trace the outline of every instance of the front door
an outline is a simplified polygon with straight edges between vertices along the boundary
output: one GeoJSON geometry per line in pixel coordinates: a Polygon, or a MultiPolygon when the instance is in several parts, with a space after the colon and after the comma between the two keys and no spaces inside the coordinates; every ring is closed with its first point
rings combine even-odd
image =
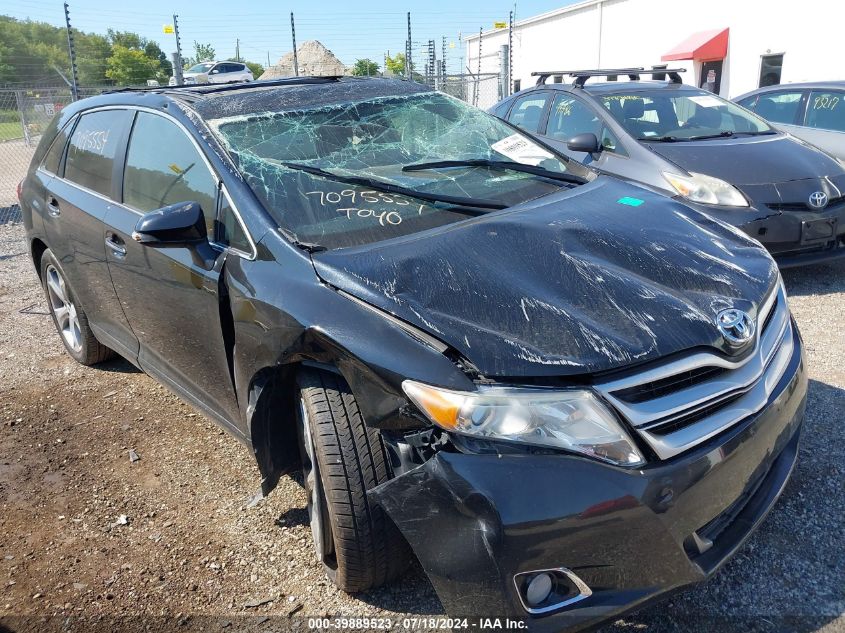
{"type": "Polygon", "coordinates": [[[121,244],[125,252],[109,254],[109,267],[116,292],[140,343],[139,365],[165,382],[181,388],[196,404],[222,421],[230,424],[238,421],[239,416],[221,324],[219,283],[226,253],[222,251],[210,271],[185,248],[158,248],[141,245],[130,237],[141,214],[178,202],[195,201],[203,208],[211,237],[218,201],[219,183],[201,152],[184,130],[170,118],[147,112],[137,112],[126,154],[122,193],[123,205],[114,205],[105,219],[112,240],[121,244]]]}
{"type": "Polygon", "coordinates": [[[552,103],[545,128],[544,139],[558,151],[583,164],[599,171],[626,176],[625,169],[630,162],[620,141],[597,112],[586,103],[566,92],[558,93],[552,103]],[[603,151],[595,156],[584,152],[572,152],[565,143],[575,136],[584,133],[594,133],[603,151]]]}

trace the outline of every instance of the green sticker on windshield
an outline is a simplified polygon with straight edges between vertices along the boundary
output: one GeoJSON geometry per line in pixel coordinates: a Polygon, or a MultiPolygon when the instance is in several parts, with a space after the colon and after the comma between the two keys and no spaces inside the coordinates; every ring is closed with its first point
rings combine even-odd
{"type": "Polygon", "coordinates": [[[622,197],[617,201],[618,203],[630,206],[637,207],[643,204],[644,202],[643,200],[631,197],[622,197]]]}

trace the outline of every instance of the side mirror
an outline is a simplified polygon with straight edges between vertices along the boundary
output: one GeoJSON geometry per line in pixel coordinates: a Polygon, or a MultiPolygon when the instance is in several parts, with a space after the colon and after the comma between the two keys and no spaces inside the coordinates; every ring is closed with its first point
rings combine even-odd
{"type": "Polygon", "coordinates": [[[218,69],[214,69],[210,71],[210,74],[218,74],[220,71],[218,69]]]}
{"type": "Polygon", "coordinates": [[[599,153],[601,150],[597,136],[592,132],[578,134],[567,141],[567,147],[570,151],[577,152],[584,152],[592,154],[599,153]]]}
{"type": "Polygon", "coordinates": [[[139,219],[131,237],[144,246],[160,248],[190,248],[194,262],[209,270],[213,267],[216,254],[209,244],[204,213],[199,203],[192,201],[173,204],[147,213],[139,219]]]}

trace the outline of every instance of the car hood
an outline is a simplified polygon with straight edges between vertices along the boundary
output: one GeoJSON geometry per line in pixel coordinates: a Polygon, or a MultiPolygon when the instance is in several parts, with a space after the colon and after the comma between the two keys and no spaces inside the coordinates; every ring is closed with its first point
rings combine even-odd
{"type": "Polygon", "coordinates": [[[511,377],[565,375],[595,373],[701,346],[724,347],[713,321],[720,310],[733,306],[753,314],[777,281],[777,268],[759,244],[736,230],[665,197],[605,176],[590,184],[456,224],[365,246],[317,253],[312,257],[317,274],[326,282],[425,331],[454,348],[486,376],[511,377]]]}
{"type": "Polygon", "coordinates": [[[804,179],[815,179],[842,174],[844,170],[839,163],[823,152],[793,137],[779,134],[771,136],[748,137],[732,139],[716,139],[688,142],[662,143],[642,143],[655,153],[689,171],[701,173],[722,179],[735,185],[779,183],[804,179]]]}

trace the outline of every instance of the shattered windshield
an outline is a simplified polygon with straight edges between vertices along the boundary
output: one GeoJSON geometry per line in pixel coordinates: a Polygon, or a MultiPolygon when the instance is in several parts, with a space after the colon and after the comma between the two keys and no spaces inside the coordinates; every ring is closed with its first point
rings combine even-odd
{"type": "Polygon", "coordinates": [[[441,93],[427,92],[309,108],[218,118],[209,120],[251,187],[282,229],[298,242],[330,248],[358,245],[417,232],[510,206],[579,184],[592,176],[586,169],[555,154],[488,114],[441,93]]]}
{"type": "Polygon", "coordinates": [[[600,98],[602,104],[627,131],[639,140],[655,142],[692,141],[734,136],[770,134],[776,133],[764,120],[717,96],[705,92],[681,94],[662,90],[602,94],[600,98]]]}

